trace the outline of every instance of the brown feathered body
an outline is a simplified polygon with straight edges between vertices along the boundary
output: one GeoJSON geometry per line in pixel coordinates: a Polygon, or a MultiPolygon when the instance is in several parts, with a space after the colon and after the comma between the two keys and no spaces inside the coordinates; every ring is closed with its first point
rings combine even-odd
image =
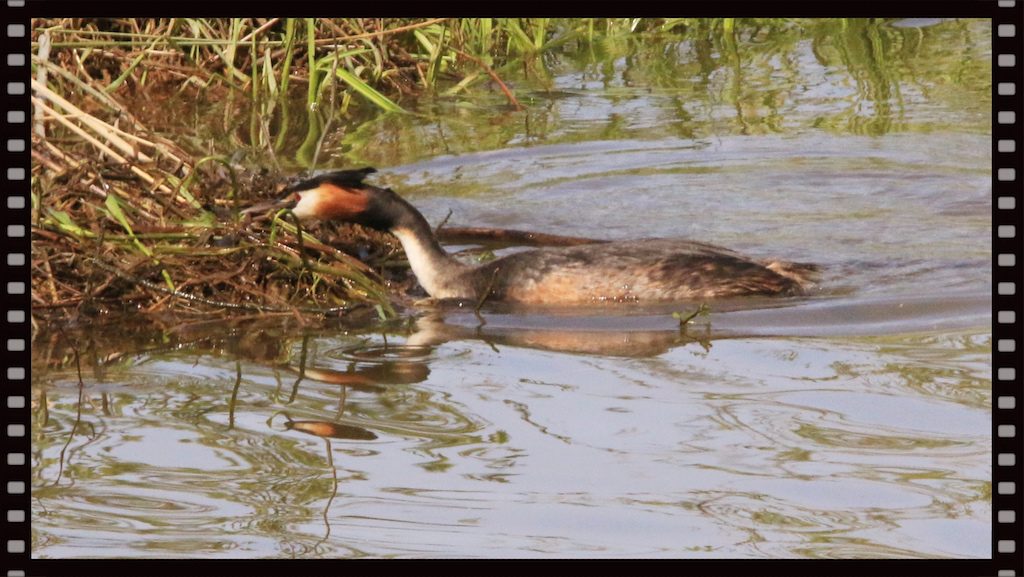
{"type": "Polygon", "coordinates": [[[640,240],[532,250],[516,253],[485,264],[456,272],[441,290],[461,298],[478,299],[487,291],[487,299],[528,304],[570,304],[680,301],[709,299],[749,295],[800,295],[812,282],[799,266],[788,263],[766,263],[753,260],[727,249],[704,243],[677,239],[645,239],[640,240]]]}

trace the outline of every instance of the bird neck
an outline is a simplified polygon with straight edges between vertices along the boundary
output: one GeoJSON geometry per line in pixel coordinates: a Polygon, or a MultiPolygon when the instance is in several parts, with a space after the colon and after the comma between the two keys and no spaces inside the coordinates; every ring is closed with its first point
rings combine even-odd
{"type": "Polygon", "coordinates": [[[457,261],[442,248],[425,218],[411,205],[402,201],[398,216],[388,230],[400,240],[413,272],[419,282],[430,296],[436,298],[472,298],[471,289],[459,278],[471,267],[457,261]]]}

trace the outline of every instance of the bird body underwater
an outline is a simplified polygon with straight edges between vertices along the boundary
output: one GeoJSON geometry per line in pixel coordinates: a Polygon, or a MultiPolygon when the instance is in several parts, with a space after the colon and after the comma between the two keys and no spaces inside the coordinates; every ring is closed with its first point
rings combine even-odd
{"type": "Polygon", "coordinates": [[[649,239],[533,249],[516,253],[476,266],[465,264],[445,252],[422,213],[393,191],[365,183],[364,178],[376,170],[368,168],[330,172],[298,183],[286,189],[287,195],[274,206],[290,208],[299,219],[349,222],[392,233],[401,241],[416,279],[431,297],[438,299],[484,300],[526,304],[585,304],[627,302],[667,302],[755,295],[801,296],[812,285],[811,277],[817,269],[815,265],[749,258],[728,249],[701,242],[679,239],[649,239]]]}

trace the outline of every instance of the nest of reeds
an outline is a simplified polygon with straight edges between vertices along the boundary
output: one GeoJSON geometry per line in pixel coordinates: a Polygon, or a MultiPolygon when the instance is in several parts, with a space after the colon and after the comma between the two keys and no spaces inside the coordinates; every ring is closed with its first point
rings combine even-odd
{"type": "MultiPolygon", "coordinates": [[[[196,157],[145,125],[125,102],[148,101],[167,93],[169,84],[207,92],[236,89],[243,53],[269,61],[281,50],[285,65],[249,79],[276,85],[284,93],[282,82],[302,80],[303,70],[287,65],[307,44],[293,37],[293,21],[250,21],[253,42],[281,27],[265,51],[234,37],[235,59],[229,58],[216,35],[238,32],[229,21],[149,20],[33,21],[32,253],[31,273],[33,323],[98,318],[123,312],[198,315],[206,319],[241,315],[290,315],[301,319],[345,314],[361,304],[377,308],[380,315],[393,314],[394,296],[413,283],[396,242],[386,235],[349,226],[318,225],[308,229],[280,214],[254,218],[240,216],[239,210],[276,195],[288,179],[280,173],[241,165],[224,156],[196,157]],[[192,49],[182,48],[191,34],[192,49]]],[[[391,39],[352,20],[339,24],[317,21],[337,34],[391,39]]],[[[160,116],[149,113],[141,117],[151,122],[160,116]]]]}
{"type": "MultiPolygon", "coordinates": [[[[190,197],[152,186],[120,164],[76,162],[72,151],[61,150],[59,156],[37,152],[35,194],[39,200],[32,230],[32,283],[33,315],[36,320],[68,320],[127,312],[171,312],[190,315],[289,314],[298,316],[343,314],[359,304],[379,305],[383,312],[393,311],[388,284],[409,282],[407,272],[395,263],[400,253],[395,243],[383,235],[350,227],[320,226],[306,230],[278,214],[255,218],[240,217],[215,170],[190,197]]],[[[236,178],[233,186],[245,187],[255,196],[272,196],[286,183],[274,175],[254,173],[236,178]]]]}
{"type": "Polygon", "coordinates": [[[119,126],[79,108],[37,83],[33,103],[42,113],[36,127],[60,124],[76,137],[33,135],[32,295],[34,321],[72,320],[129,311],[213,315],[237,314],[241,311],[258,314],[339,315],[360,304],[380,305],[382,313],[393,311],[387,283],[407,281],[403,268],[390,266],[398,253],[397,244],[383,235],[350,227],[320,226],[306,230],[278,214],[254,218],[239,216],[239,209],[276,194],[288,182],[280,175],[233,166],[224,160],[198,164],[168,141],[154,136],[125,112],[119,126]],[[350,255],[361,254],[365,262],[350,255]]]}

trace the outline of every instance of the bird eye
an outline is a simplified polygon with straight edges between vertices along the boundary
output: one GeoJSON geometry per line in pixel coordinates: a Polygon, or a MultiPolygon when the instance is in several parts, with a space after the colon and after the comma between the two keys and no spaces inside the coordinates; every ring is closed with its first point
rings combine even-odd
{"type": "Polygon", "coordinates": [[[294,194],[294,199],[296,202],[301,201],[301,195],[297,193],[294,194]]]}

